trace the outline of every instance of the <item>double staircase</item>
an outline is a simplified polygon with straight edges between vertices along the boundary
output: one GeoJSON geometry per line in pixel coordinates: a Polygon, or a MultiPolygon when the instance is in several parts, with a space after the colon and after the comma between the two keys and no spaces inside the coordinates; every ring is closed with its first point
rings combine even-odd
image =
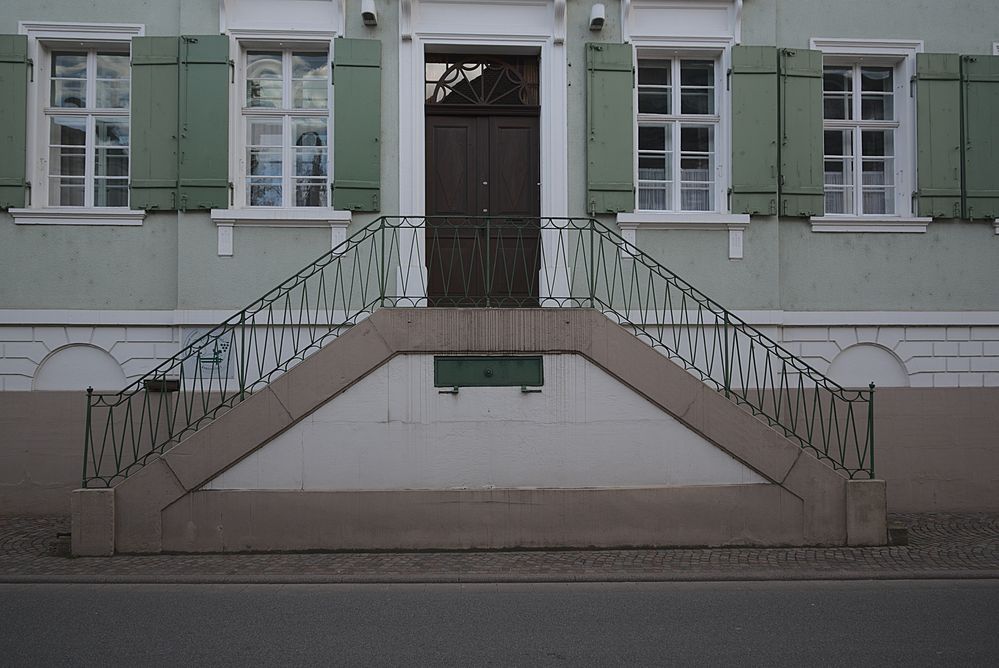
{"type": "Polygon", "coordinates": [[[874,477],[874,388],[855,390],[841,387],[596,220],[587,218],[497,219],[379,218],[117,394],[89,392],[82,487],[74,496],[74,550],[78,553],[300,549],[712,544],[875,544],[884,542],[884,485],[874,477]],[[678,491],[674,488],[612,489],[396,490],[367,493],[330,490],[281,494],[238,494],[209,490],[207,484],[398,355],[469,355],[545,353],[580,355],[761,476],[768,484],[678,491]],[[530,503],[538,511],[513,518],[492,513],[499,494],[506,503],[530,503]],[[565,519],[566,504],[590,510],[578,527],[565,519]],[[296,529],[281,529],[281,517],[312,517],[296,529]],[[399,538],[400,527],[424,526],[419,537],[399,538]],[[507,527],[499,532],[474,529],[481,522],[507,527]],[[266,528],[246,524],[265,515],[271,518],[266,528]]]}

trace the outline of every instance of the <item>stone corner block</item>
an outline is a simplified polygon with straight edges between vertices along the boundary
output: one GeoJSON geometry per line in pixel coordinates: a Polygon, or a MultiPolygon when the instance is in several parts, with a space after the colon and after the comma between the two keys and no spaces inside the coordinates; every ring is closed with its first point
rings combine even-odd
{"type": "Polygon", "coordinates": [[[73,556],[113,556],[115,548],[115,517],[114,490],[110,488],[100,489],[75,489],[71,495],[71,548],[73,556]]]}
{"type": "Polygon", "coordinates": [[[847,485],[846,503],[847,523],[847,541],[849,546],[878,546],[887,544],[887,520],[886,489],[885,480],[873,479],[869,480],[848,480],[847,485]]]}

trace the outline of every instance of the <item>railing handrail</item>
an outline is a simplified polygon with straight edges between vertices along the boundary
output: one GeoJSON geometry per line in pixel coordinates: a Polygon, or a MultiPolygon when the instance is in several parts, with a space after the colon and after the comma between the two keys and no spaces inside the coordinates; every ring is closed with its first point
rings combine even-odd
{"type": "MultiPolygon", "coordinates": [[[[561,244],[563,234],[589,232],[589,266],[585,266],[587,297],[572,295],[572,285],[556,305],[589,303],[628,326],[733,400],[759,415],[852,476],[862,471],[873,477],[873,383],[868,390],[848,390],[719,303],[598,220],[587,217],[546,217],[532,218],[473,216],[450,217],[380,216],[211,329],[116,393],[88,392],[87,435],[85,444],[83,483],[96,482],[110,486],[165,449],[243,399],[254,390],[322,346],[329,337],[383,306],[418,305],[422,298],[389,294],[390,272],[404,273],[400,230],[434,230],[434,242],[439,242],[440,230],[487,231],[483,257],[489,273],[488,234],[505,229],[516,231],[522,245],[523,230],[558,232],[561,244]],[[779,386],[770,387],[791,396],[787,367],[798,382],[797,392],[806,390],[801,377],[848,405],[845,430],[858,429],[852,403],[867,402],[867,437],[862,449],[858,435],[854,434],[857,466],[849,467],[841,441],[837,458],[829,453],[828,434],[822,434],[827,446],[819,449],[812,441],[814,424],[802,436],[793,417],[784,425],[781,413],[788,407],[777,401],[773,407],[765,407],[763,389],[753,360],[758,402],[750,401],[746,375],[742,373],[742,389],[732,386],[733,355],[739,356],[739,344],[731,346],[739,335],[749,342],[751,356],[757,344],[767,357],[766,373],[772,374],[770,355],[781,363],[779,386]],[[669,314],[660,312],[657,305],[621,309],[615,298],[630,302],[634,295],[615,292],[624,289],[625,271],[634,278],[640,268],[651,280],[665,281],[669,314]],[[703,345],[707,360],[697,361],[697,351],[692,349],[686,359],[677,338],[672,347],[662,338],[662,327],[705,329],[723,330],[721,382],[713,376],[718,340],[707,352],[707,339],[694,334],[694,346],[703,345]],[[229,336],[227,351],[239,347],[238,391],[229,395],[229,376],[199,373],[203,359],[196,355],[210,343],[222,341],[229,336]],[[157,407],[150,406],[149,386],[171,379],[171,371],[183,381],[196,383],[185,405],[173,405],[161,395],[157,407]],[[285,335],[265,334],[262,342],[246,340],[259,327],[313,329],[305,347],[299,347],[300,330],[288,335],[293,339],[293,351],[285,353],[285,335]],[[107,413],[99,454],[91,432],[102,424],[91,419],[94,409],[106,409],[107,413]],[[612,245],[615,265],[609,270],[601,242],[601,258],[594,257],[599,239],[612,245]],[[598,289],[599,267],[615,276],[606,295],[598,289]],[[343,300],[340,309],[327,301],[326,280],[338,280],[331,301],[343,300]],[[251,380],[248,374],[251,346],[258,357],[256,374],[251,380]],[[105,472],[109,433],[114,469],[105,472]],[[682,309],[673,309],[670,289],[677,290],[682,309]],[[317,282],[315,304],[310,304],[310,278],[317,282]],[[280,321],[274,318],[274,305],[283,306],[280,321]],[[194,363],[192,376],[185,379],[185,365],[194,363]],[[137,418],[132,403],[142,393],[137,418]],[[697,322],[691,322],[686,310],[696,310],[697,322]],[[621,256],[635,263],[629,268],[623,267],[621,256]],[[368,288],[371,280],[377,281],[377,291],[368,288]],[[212,405],[213,391],[221,397],[212,405]],[[131,453],[126,450],[127,439],[131,438],[131,453]],[[118,435],[115,420],[123,421],[118,435]],[[349,285],[341,281],[349,271],[349,285]],[[256,321],[265,312],[267,322],[256,321]],[[301,303],[291,304],[294,295],[301,303]],[[160,435],[162,417],[165,433],[160,435]],[[621,286],[615,284],[620,273],[621,286]]],[[[556,259],[555,271],[565,271],[571,283],[580,267],[560,267],[556,259]]],[[[839,416],[835,412],[826,417],[819,411],[820,422],[839,416]]],[[[426,275],[422,274],[424,297],[427,293],[426,275]]],[[[539,272],[541,259],[533,257],[539,272]]],[[[819,424],[822,429],[832,429],[832,425],[819,424]]],[[[576,240],[578,247],[587,242],[576,240]]]]}

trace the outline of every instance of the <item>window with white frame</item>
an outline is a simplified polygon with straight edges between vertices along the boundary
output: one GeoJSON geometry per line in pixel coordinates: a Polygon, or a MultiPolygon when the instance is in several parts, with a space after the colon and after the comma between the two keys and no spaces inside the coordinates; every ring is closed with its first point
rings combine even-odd
{"type": "Polygon", "coordinates": [[[690,57],[652,58],[640,54],[638,60],[638,107],[637,120],[638,150],[637,160],[638,196],[637,209],[643,211],[715,211],[719,210],[718,183],[718,144],[720,137],[720,118],[718,94],[718,61],[708,57],[690,57]]]}
{"type": "Polygon", "coordinates": [[[243,204],[250,207],[329,207],[329,138],[330,102],[329,51],[322,48],[246,48],[243,54],[244,91],[242,111],[244,150],[241,191],[243,204]]]}
{"type": "Polygon", "coordinates": [[[128,207],[130,74],[128,43],[113,47],[75,48],[55,46],[45,52],[48,76],[48,89],[45,95],[43,128],[46,138],[46,158],[47,205],[55,207],[128,207]]]}
{"type": "Polygon", "coordinates": [[[830,215],[894,215],[898,213],[897,201],[900,183],[898,166],[896,162],[896,146],[902,137],[899,131],[901,124],[896,111],[896,74],[894,66],[839,62],[826,60],[823,75],[825,212],[830,215]]]}

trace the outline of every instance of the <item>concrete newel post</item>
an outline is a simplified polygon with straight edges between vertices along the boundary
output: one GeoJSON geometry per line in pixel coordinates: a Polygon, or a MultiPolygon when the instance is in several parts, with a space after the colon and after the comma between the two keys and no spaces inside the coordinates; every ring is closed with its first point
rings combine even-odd
{"type": "Polygon", "coordinates": [[[847,544],[851,546],[878,546],[887,544],[887,514],[885,481],[876,479],[848,480],[846,494],[847,532],[847,544]]]}
{"type": "Polygon", "coordinates": [[[72,492],[71,501],[72,529],[71,547],[74,556],[113,556],[115,548],[115,517],[114,490],[110,488],[100,489],[77,489],[72,492]]]}

